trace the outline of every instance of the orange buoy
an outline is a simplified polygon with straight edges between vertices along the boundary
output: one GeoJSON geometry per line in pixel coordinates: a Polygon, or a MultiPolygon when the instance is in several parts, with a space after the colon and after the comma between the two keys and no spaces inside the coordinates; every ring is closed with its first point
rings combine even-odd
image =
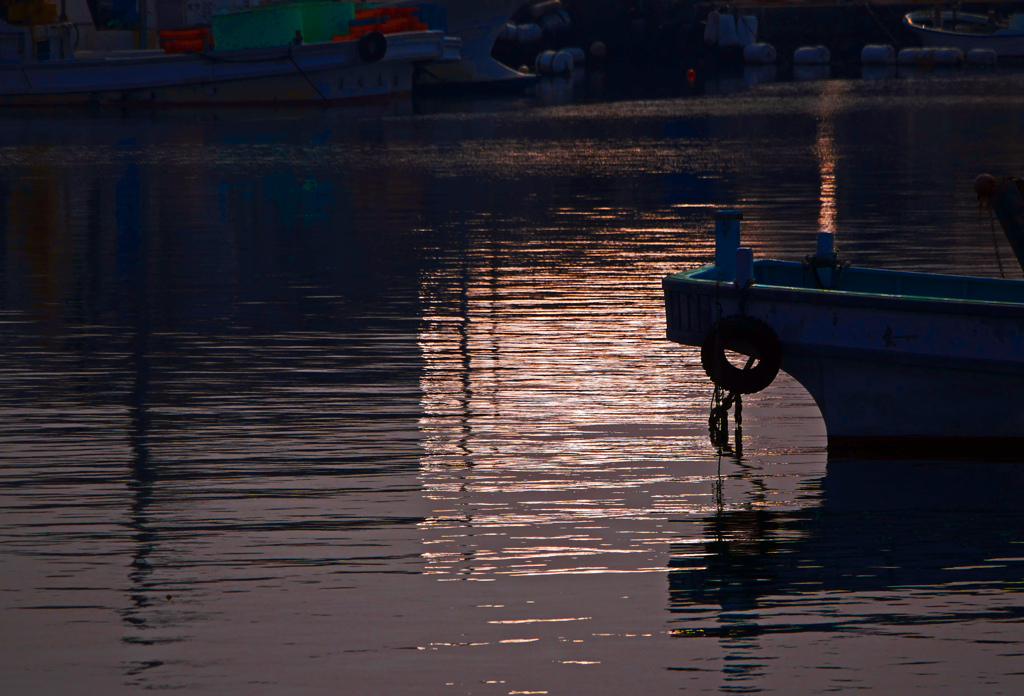
{"type": "Polygon", "coordinates": [[[692,68],[686,71],[686,78],[688,82],[693,83],[696,79],[696,71],[692,68]]]}

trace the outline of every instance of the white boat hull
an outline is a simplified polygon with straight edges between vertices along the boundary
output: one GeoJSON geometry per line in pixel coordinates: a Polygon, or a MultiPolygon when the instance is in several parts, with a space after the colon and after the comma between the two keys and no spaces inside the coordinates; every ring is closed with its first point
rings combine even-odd
{"type": "MultiPolygon", "coordinates": [[[[904,18],[904,23],[925,47],[942,48],[958,48],[966,55],[971,49],[986,49],[995,51],[999,57],[1024,57],[1024,30],[1005,29],[992,33],[985,33],[937,28],[921,23],[925,17],[932,17],[931,13],[908,13],[904,18]]],[[[957,19],[966,26],[983,25],[987,18],[979,15],[967,15],[960,13],[957,19]]],[[[953,14],[950,12],[943,12],[944,22],[953,22],[953,14]]]]}
{"type": "Polygon", "coordinates": [[[156,52],[118,52],[103,58],[62,60],[0,65],[0,105],[132,105],[161,104],[184,105],[255,105],[295,103],[347,103],[382,100],[411,92],[415,65],[422,62],[458,59],[457,43],[436,31],[389,34],[387,51],[381,60],[369,63],[360,58],[356,42],[335,42],[227,52],[190,53],[169,55],[156,52]]]}
{"type": "MultiPolygon", "coordinates": [[[[513,13],[525,4],[525,0],[439,0],[437,4],[444,8],[447,19],[447,33],[462,40],[461,59],[457,62],[428,65],[418,76],[418,85],[428,87],[460,86],[467,87],[515,87],[534,82],[537,78],[525,75],[504,65],[492,57],[492,51],[499,34],[513,13]]],[[[416,4],[414,0],[398,0],[390,4],[401,5],[416,4]]]]}
{"type": "Polygon", "coordinates": [[[871,450],[880,445],[890,455],[894,448],[943,453],[955,449],[978,449],[977,455],[989,455],[996,449],[1017,453],[1024,451],[1024,288],[1023,281],[948,276],[865,269],[845,269],[838,289],[821,289],[805,275],[805,266],[795,262],[755,261],[753,283],[741,291],[733,282],[715,282],[714,277],[723,264],[672,275],[664,280],[668,339],[690,346],[702,346],[720,318],[743,314],[766,323],[781,342],[781,367],[806,389],[822,412],[831,451],[871,450]]]}
{"type": "MultiPolygon", "coordinates": [[[[956,439],[992,444],[1009,439],[1024,443],[1024,314],[1017,308],[970,317],[961,316],[954,303],[926,302],[908,309],[857,307],[868,302],[862,298],[831,298],[825,293],[768,289],[761,293],[755,285],[748,294],[743,312],[770,325],[782,341],[782,368],[806,389],[820,410],[826,426],[830,450],[852,448],[889,441],[922,445],[956,439]]],[[[701,345],[719,316],[718,305],[723,317],[740,313],[739,293],[727,283],[718,288],[693,288],[666,279],[665,290],[669,339],[689,345],[701,345]]]]}

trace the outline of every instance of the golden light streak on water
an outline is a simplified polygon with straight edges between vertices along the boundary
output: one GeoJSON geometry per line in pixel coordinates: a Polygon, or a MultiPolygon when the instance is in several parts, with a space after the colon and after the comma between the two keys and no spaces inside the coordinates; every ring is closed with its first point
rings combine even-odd
{"type": "Polygon", "coordinates": [[[836,174],[837,152],[835,128],[835,111],[842,96],[848,89],[842,81],[825,82],[820,98],[819,112],[817,118],[817,133],[814,148],[818,163],[820,175],[820,210],[818,218],[818,230],[836,232],[836,174]]]}
{"type": "MultiPolygon", "coordinates": [[[[584,243],[553,231],[512,244],[490,242],[486,230],[473,230],[459,256],[438,249],[439,264],[422,275],[420,291],[423,320],[417,340],[423,357],[420,475],[424,496],[435,512],[420,523],[427,573],[441,581],[491,581],[503,577],[579,576],[665,573],[665,548],[678,539],[669,516],[695,517],[717,509],[712,495],[717,475],[705,431],[710,388],[694,351],[665,342],[660,278],[681,266],[704,264],[713,253],[713,225],[705,205],[693,211],[650,214],[630,225],[590,233],[584,243]],[[675,495],[651,494],[667,488],[675,495]]],[[[783,377],[778,388],[746,400],[747,412],[786,401],[801,391],[783,377]]],[[[768,499],[794,498],[784,477],[777,477],[767,485],[765,497],[734,504],[765,505],[768,499]]],[[[625,211],[605,205],[600,214],[609,226],[621,221],[625,211]]],[[[559,212],[568,227],[581,212],[568,209],[559,212]]]]}
{"type": "MultiPolygon", "coordinates": [[[[643,264],[622,249],[622,235],[614,234],[605,243],[591,236],[586,245],[527,241],[520,247],[497,247],[483,240],[468,254],[471,264],[452,264],[424,277],[421,292],[425,319],[418,339],[423,356],[421,440],[425,451],[420,472],[425,496],[437,506],[436,514],[422,522],[429,573],[444,579],[489,579],[493,577],[574,573],[663,572],[661,564],[616,558],[647,554],[669,540],[664,521],[649,520],[650,501],[640,491],[673,480],[669,459],[707,456],[703,432],[673,422],[644,422],[653,410],[663,415],[679,411],[679,393],[667,389],[658,403],[641,403],[630,396],[629,383],[650,372],[665,372],[665,384],[677,386],[678,372],[671,364],[671,348],[661,342],[660,271],[650,267],[664,261],[656,244],[649,245],[643,264]],[[652,535],[640,535],[630,549],[619,548],[615,525],[635,525],[639,519],[652,535]],[[662,436],[641,444],[632,436],[643,431],[662,436]],[[657,346],[663,359],[651,364],[651,346],[657,346]],[[649,463],[638,469],[623,459],[649,463]],[[544,532],[540,534],[515,534],[520,529],[544,532]]],[[[659,235],[663,223],[632,232],[640,239],[659,235]]],[[[612,225],[622,212],[610,208],[602,213],[612,225]]]]}

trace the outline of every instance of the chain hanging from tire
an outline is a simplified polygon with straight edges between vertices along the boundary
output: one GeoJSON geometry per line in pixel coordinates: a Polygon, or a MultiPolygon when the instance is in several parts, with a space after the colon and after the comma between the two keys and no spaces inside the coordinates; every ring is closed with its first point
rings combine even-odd
{"type": "Polygon", "coordinates": [[[768,324],[755,318],[743,315],[734,315],[717,320],[701,346],[701,360],[703,368],[715,386],[709,422],[709,432],[712,445],[722,451],[729,451],[728,410],[735,405],[736,433],[736,454],[741,454],[742,416],[742,395],[758,392],[770,385],[777,375],[782,363],[781,342],[768,324]],[[725,354],[728,349],[749,355],[743,368],[732,365],[725,354]]]}
{"type": "Polygon", "coordinates": [[[742,454],[742,398],[740,393],[728,392],[719,386],[715,386],[709,420],[709,435],[712,446],[716,447],[720,453],[734,453],[738,456],[742,454]],[[735,405],[735,449],[729,445],[729,409],[735,405]]]}

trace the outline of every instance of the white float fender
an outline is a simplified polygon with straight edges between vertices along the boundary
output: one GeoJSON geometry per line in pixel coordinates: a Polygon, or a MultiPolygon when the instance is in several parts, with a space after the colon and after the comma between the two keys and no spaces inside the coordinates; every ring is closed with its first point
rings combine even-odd
{"type": "Polygon", "coordinates": [[[553,60],[556,52],[552,50],[546,50],[538,54],[535,59],[535,73],[539,75],[548,75],[553,73],[553,60]]]}
{"type": "Polygon", "coordinates": [[[569,53],[572,57],[575,65],[583,65],[586,61],[586,55],[582,48],[576,47],[570,47],[562,49],[563,51],[569,53]]]}
{"type": "Polygon", "coordinates": [[[963,52],[958,48],[938,48],[935,50],[934,61],[935,65],[948,66],[954,66],[962,64],[964,60],[963,52]]]}
{"type": "Polygon", "coordinates": [[[777,52],[771,44],[763,43],[753,43],[744,47],[743,54],[744,62],[749,65],[765,65],[774,64],[777,60],[777,52]]]}
{"type": "Polygon", "coordinates": [[[894,47],[890,45],[875,45],[865,45],[861,53],[861,60],[862,64],[884,65],[893,65],[896,61],[896,53],[894,47]]]}
{"type": "Polygon", "coordinates": [[[704,36],[704,41],[706,45],[713,46],[718,44],[719,28],[721,15],[717,11],[713,10],[708,15],[706,20],[704,36]]]}
{"type": "Polygon", "coordinates": [[[798,48],[794,54],[793,63],[801,65],[826,65],[830,63],[830,52],[825,46],[820,45],[816,46],[810,46],[798,48]]]}
{"type": "Polygon", "coordinates": [[[745,46],[751,45],[757,43],[758,23],[757,17],[753,15],[745,15],[738,18],[737,33],[740,45],[745,46]]]}
{"type": "Polygon", "coordinates": [[[971,65],[984,65],[988,66],[997,64],[997,52],[991,49],[975,48],[968,51],[966,58],[967,63],[971,65]]]}
{"type": "Polygon", "coordinates": [[[572,55],[565,51],[557,51],[552,59],[552,71],[556,74],[562,75],[565,74],[571,75],[573,73],[574,63],[572,55]]]}
{"type": "Polygon", "coordinates": [[[916,64],[920,49],[916,48],[906,48],[899,51],[897,55],[897,64],[903,66],[912,66],[916,64]]]}
{"type": "Polygon", "coordinates": [[[726,48],[740,45],[737,34],[735,17],[727,13],[720,15],[719,21],[718,44],[719,48],[726,48]]]}

